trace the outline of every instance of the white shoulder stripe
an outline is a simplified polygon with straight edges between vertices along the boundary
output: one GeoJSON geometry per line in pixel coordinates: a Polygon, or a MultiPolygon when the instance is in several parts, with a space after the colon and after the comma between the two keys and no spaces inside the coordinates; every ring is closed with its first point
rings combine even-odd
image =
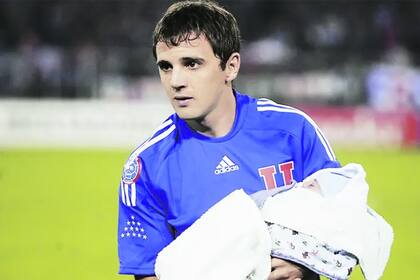
{"type": "Polygon", "coordinates": [[[169,128],[157,136],[153,138],[152,138],[145,143],[135,152],[137,155],[139,154],[146,149],[158,142],[167,137],[171,132],[175,130],[176,127],[175,124],[172,124],[169,128]]]}
{"type": "Polygon", "coordinates": [[[126,200],[127,206],[132,206],[131,203],[131,198],[129,196],[128,184],[124,184],[124,191],[126,200]]]}
{"type": "Polygon", "coordinates": [[[135,183],[129,184],[131,185],[124,183],[121,179],[120,186],[120,190],[122,202],[125,205],[131,207],[135,207],[136,205],[136,185],[135,183]],[[129,189],[130,187],[130,191],[129,189]]]}
{"type": "Polygon", "coordinates": [[[137,184],[133,183],[129,186],[131,186],[131,203],[134,208],[136,205],[136,185],[137,184]]]}
{"type": "Polygon", "coordinates": [[[278,104],[271,100],[265,98],[261,98],[257,100],[257,105],[281,105],[279,104],[278,104]]]}
{"type": "Polygon", "coordinates": [[[155,131],[153,134],[162,129],[168,126],[173,123],[172,119],[169,119],[167,120],[160,125],[155,131]]]}
{"type": "Polygon", "coordinates": [[[152,138],[150,138],[135,150],[130,157],[136,157],[142,152],[151,146],[155,144],[165,138],[174,131],[176,127],[172,120],[170,120],[170,119],[160,125],[156,131],[158,131],[162,129],[167,128],[167,129],[160,134],[152,138]],[[169,128],[166,127],[170,126],[169,127],[169,128]]]}
{"type": "Polygon", "coordinates": [[[266,100],[257,101],[258,106],[259,105],[272,105],[270,106],[261,106],[257,107],[258,112],[259,111],[272,111],[281,112],[294,113],[298,114],[302,116],[314,127],[318,137],[323,145],[330,160],[336,160],[335,154],[334,153],[329,143],[315,122],[305,113],[304,112],[292,107],[278,104],[270,100],[266,99],[266,100]]]}
{"type": "Polygon", "coordinates": [[[269,99],[263,98],[261,98],[257,100],[257,105],[271,105],[283,108],[287,108],[297,110],[297,111],[299,110],[290,106],[285,105],[277,103],[269,99]]]}

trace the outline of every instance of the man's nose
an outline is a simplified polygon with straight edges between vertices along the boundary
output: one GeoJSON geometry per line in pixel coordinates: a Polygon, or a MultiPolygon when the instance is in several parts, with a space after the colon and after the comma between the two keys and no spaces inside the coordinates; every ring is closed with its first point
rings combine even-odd
{"type": "Polygon", "coordinates": [[[186,77],[185,72],[178,68],[173,68],[170,83],[171,86],[174,90],[178,91],[186,86],[186,77]]]}

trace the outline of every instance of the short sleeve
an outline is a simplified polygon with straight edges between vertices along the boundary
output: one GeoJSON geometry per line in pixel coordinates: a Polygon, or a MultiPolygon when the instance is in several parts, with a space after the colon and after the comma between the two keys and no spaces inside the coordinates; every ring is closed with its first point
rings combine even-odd
{"type": "Polygon", "coordinates": [[[321,169],[329,168],[333,168],[340,167],[340,163],[338,162],[334,153],[327,139],[313,120],[309,118],[307,118],[304,123],[302,137],[303,158],[304,168],[303,173],[303,178],[307,177],[313,173],[321,169]]]}
{"type": "Polygon", "coordinates": [[[118,229],[118,252],[120,265],[119,274],[147,275],[154,275],[154,267],[157,254],[174,239],[165,217],[165,212],[159,204],[158,199],[153,196],[153,185],[148,178],[147,169],[142,161],[140,157],[131,157],[125,165],[119,189],[119,206],[118,229]]]}

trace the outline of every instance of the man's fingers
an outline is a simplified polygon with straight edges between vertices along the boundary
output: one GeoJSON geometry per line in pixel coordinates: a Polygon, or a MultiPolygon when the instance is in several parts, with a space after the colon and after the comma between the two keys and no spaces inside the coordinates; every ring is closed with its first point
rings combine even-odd
{"type": "Polygon", "coordinates": [[[301,278],[293,275],[295,274],[290,271],[285,269],[277,269],[273,271],[272,271],[269,276],[267,280],[301,280],[301,278]]]}
{"type": "Polygon", "coordinates": [[[279,267],[279,268],[281,267],[285,267],[291,264],[289,263],[291,262],[288,262],[284,260],[277,258],[271,258],[271,266],[272,270],[275,268],[279,267]]]}
{"type": "Polygon", "coordinates": [[[287,268],[275,268],[269,275],[268,280],[284,280],[288,279],[289,271],[288,272],[287,268]]]}
{"type": "Polygon", "coordinates": [[[271,263],[272,270],[268,278],[268,280],[300,280],[302,276],[301,272],[296,265],[284,260],[276,258],[272,258],[271,263]]]}

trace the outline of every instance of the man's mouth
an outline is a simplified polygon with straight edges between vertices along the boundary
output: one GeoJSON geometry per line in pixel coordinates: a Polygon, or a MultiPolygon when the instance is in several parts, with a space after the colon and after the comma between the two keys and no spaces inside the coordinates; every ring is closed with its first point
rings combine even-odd
{"type": "Polygon", "coordinates": [[[179,106],[184,107],[188,105],[193,98],[188,96],[178,96],[174,97],[174,99],[179,106]]]}

